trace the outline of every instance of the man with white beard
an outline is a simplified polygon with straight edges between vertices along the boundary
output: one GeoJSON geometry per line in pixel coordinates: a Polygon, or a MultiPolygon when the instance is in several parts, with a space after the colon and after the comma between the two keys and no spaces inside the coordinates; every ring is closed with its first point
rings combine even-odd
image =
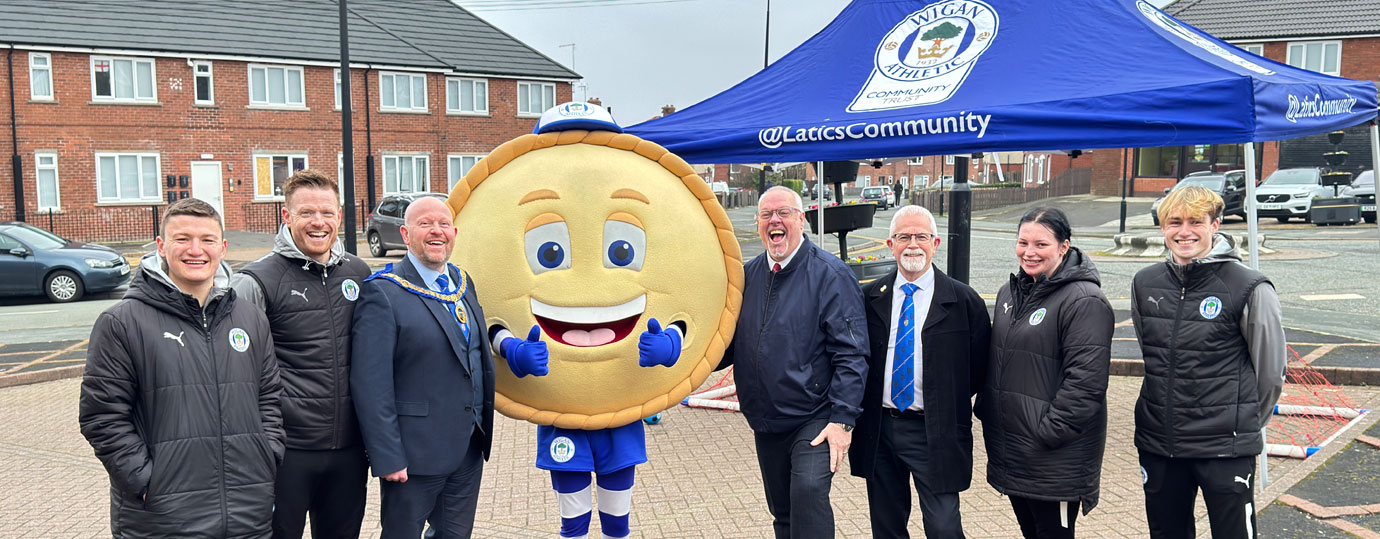
{"type": "Polygon", "coordinates": [[[958,493],[970,487],[972,471],[971,398],[981,386],[987,367],[990,321],[984,302],[973,289],[933,268],[933,256],[941,241],[933,215],[923,207],[908,204],[894,214],[887,243],[899,267],[863,288],[870,348],[868,373],[862,405],[849,454],[852,474],[866,479],[873,537],[910,537],[906,527],[911,510],[910,481],[913,476],[921,510],[925,538],[962,538],[958,493]]]}

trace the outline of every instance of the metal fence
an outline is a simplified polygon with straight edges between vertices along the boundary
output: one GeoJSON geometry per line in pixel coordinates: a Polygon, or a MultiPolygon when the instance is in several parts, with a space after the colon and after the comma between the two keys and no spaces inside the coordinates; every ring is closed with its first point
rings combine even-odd
{"type": "MultiPolygon", "coordinates": [[[[972,193],[972,211],[978,211],[1027,203],[1049,198],[1091,193],[1091,168],[1077,168],[1069,170],[1039,187],[973,188],[972,193]]],[[[912,192],[911,202],[932,210],[937,214],[943,214],[949,198],[949,190],[932,189],[912,192]]]]}

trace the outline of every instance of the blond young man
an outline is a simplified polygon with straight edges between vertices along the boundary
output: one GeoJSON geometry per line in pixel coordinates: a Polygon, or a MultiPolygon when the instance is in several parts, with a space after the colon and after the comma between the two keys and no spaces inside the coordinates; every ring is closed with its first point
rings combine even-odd
{"type": "Polygon", "coordinates": [[[1263,431],[1282,388],[1285,366],[1285,345],[1279,301],[1272,284],[1263,274],[1242,264],[1230,237],[1218,233],[1224,203],[1218,194],[1201,187],[1186,187],[1172,192],[1157,209],[1168,253],[1166,261],[1140,270],[1132,283],[1132,317],[1144,357],[1146,374],[1135,410],[1135,443],[1139,452],[1150,534],[1154,539],[1195,537],[1193,510],[1196,490],[1202,489],[1214,539],[1255,537],[1253,493],[1255,458],[1263,449],[1263,431]]]}

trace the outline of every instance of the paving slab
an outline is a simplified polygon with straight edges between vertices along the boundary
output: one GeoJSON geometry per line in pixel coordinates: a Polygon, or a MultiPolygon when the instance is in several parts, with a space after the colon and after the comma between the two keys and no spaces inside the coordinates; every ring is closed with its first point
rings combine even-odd
{"type": "Polygon", "coordinates": [[[1256,524],[1260,537],[1339,539],[1354,539],[1354,536],[1315,518],[1308,514],[1291,506],[1281,503],[1274,503],[1257,514],[1256,524]]]}

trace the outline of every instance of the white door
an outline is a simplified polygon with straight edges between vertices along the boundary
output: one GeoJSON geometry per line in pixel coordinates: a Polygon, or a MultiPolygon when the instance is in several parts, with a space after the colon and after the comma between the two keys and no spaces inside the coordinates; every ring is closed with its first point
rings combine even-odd
{"type": "Polygon", "coordinates": [[[191,196],[202,200],[212,205],[224,220],[223,197],[224,186],[222,182],[221,163],[217,161],[195,162],[190,163],[191,173],[191,196]]]}

